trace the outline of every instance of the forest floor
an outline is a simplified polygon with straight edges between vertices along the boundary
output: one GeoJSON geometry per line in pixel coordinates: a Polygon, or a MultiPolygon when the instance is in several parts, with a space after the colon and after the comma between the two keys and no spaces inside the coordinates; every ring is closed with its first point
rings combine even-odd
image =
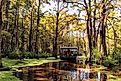
{"type": "Polygon", "coordinates": [[[10,70],[8,71],[0,71],[0,81],[22,81],[20,80],[16,77],[13,75],[13,71],[18,71],[18,69],[17,68],[29,66],[33,66],[40,65],[44,63],[52,62],[56,62],[61,61],[60,59],[56,59],[53,57],[52,57],[45,59],[46,58],[34,59],[27,59],[19,60],[13,59],[3,58],[2,61],[4,67],[10,68],[10,70]]]}

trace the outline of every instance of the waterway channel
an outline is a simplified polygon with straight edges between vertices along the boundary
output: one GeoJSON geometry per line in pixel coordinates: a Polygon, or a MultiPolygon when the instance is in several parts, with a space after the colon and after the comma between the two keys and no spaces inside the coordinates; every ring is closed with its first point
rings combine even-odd
{"type": "Polygon", "coordinates": [[[65,61],[62,61],[58,62],[47,63],[37,66],[28,67],[20,68],[22,71],[20,72],[15,72],[15,76],[19,78],[24,81],[106,81],[107,79],[106,71],[102,72],[104,71],[100,70],[97,71],[90,67],[89,65],[85,66],[78,64],[65,61]]]}

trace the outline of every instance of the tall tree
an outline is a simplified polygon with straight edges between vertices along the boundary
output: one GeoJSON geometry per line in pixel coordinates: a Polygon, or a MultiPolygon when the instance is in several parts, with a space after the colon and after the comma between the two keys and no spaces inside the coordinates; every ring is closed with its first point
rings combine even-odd
{"type": "Polygon", "coordinates": [[[4,0],[1,0],[0,3],[0,67],[2,67],[2,57],[1,53],[2,55],[1,50],[1,43],[2,35],[1,37],[2,29],[2,22],[3,24],[2,17],[3,19],[2,15],[2,11],[3,3],[4,0]]]}
{"type": "Polygon", "coordinates": [[[30,12],[30,24],[29,37],[29,51],[32,52],[33,50],[33,27],[34,21],[33,17],[34,15],[34,11],[35,1],[32,0],[31,5],[32,6],[30,12]]]}
{"type": "Polygon", "coordinates": [[[102,6],[101,19],[101,26],[100,24],[101,28],[100,26],[100,31],[101,45],[104,57],[105,56],[107,56],[107,52],[106,39],[106,34],[107,22],[107,18],[109,14],[107,13],[110,9],[110,8],[114,9],[112,8],[114,7],[110,7],[111,1],[109,0],[105,1],[107,0],[102,0],[101,5],[102,3],[101,8],[102,6]]]}
{"type": "Polygon", "coordinates": [[[57,54],[58,48],[57,50],[58,46],[58,29],[59,17],[59,5],[60,1],[58,0],[57,0],[57,6],[56,19],[56,30],[54,31],[56,31],[54,43],[54,48],[53,48],[55,56],[57,54]]]}
{"type": "Polygon", "coordinates": [[[33,23],[33,10],[32,8],[31,14],[30,27],[29,40],[29,50],[31,53],[32,49],[32,42],[33,36],[32,38],[33,32],[32,33],[33,27],[33,25],[32,27],[33,23]]]}
{"type": "Polygon", "coordinates": [[[35,47],[35,51],[38,55],[38,42],[39,44],[38,39],[39,29],[38,29],[40,25],[39,26],[40,20],[40,0],[39,1],[38,6],[37,19],[37,23],[36,32],[36,36],[35,47]]]}
{"type": "Polygon", "coordinates": [[[21,1],[17,0],[16,5],[16,15],[15,24],[16,28],[15,26],[15,32],[16,44],[16,48],[19,48],[19,34],[18,36],[19,32],[19,28],[18,30],[19,24],[19,2],[21,1]]]}

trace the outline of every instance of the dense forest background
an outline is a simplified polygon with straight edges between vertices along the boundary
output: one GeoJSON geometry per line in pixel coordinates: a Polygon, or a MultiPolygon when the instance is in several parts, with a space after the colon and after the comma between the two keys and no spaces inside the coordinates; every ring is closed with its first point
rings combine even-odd
{"type": "Polygon", "coordinates": [[[59,51],[59,47],[66,46],[77,46],[79,49],[79,54],[81,54],[87,57],[89,61],[94,61],[99,63],[103,63],[106,65],[115,64],[120,65],[121,61],[121,7],[121,1],[119,0],[0,0],[0,62],[0,66],[2,66],[2,60],[1,58],[6,57],[14,59],[33,58],[38,58],[42,56],[55,56],[57,55],[59,51]],[[45,8],[47,4],[48,6],[49,7],[45,8]],[[76,9],[76,12],[72,11],[76,9]],[[52,8],[50,7],[53,6],[52,8]]]}

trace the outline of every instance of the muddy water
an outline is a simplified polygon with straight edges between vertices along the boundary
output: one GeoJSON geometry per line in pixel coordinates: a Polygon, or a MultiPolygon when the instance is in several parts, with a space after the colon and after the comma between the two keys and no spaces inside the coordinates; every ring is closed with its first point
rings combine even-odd
{"type": "Polygon", "coordinates": [[[107,77],[107,75],[106,74],[99,71],[95,71],[88,66],[84,67],[81,66],[81,65],[73,63],[66,62],[62,61],[63,62],[60,62],[46,63],[39,66],[29,67],[21,68],[22,70],[22,72],[17,72],[15,75],[19,78],[24,81],[106,81],[107,77]]]}

